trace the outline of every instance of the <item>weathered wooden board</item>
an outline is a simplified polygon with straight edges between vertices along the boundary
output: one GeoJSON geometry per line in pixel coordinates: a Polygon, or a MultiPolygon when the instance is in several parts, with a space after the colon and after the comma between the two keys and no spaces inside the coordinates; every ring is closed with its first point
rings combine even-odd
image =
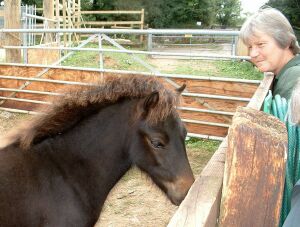
{"type": "Polygon", "coordinates": [[[275,117],[250,108],[238,108],[228,134],[228,148],[226,154],[225,171],[224,175],[221,210],[219,226],[278,226],[280,218],[280,214],[284,183],[285,169],[287,154],[287,133],[285,124],[275,117]]]}
{"type": "MultiPolygon", "coordinates": [[[[17,18],[21,18],[21,0],[4,0],[4,28],[9,29],[20,29],[21,27],[21,20],[17,18]]],[[[7,49],[5,50],[6,54],[6,62],[15,63],[20,63],[21,61],[21,50],[17,49],[7,49]]],[[[5,41],[5,45],[12,46],[20,46],[21,44],[20,34],[18,33],[5,33],[4,39],[5,41]]]]}
{"type": "Polygon", "coordinates": [[[178,84],[186,84],[189,89],[188,90],[189,92],[193,92],[205,94],[221,95],[228,96],[242,97],[247,98],[251,98],[256,90],[259,84],[253,83],[240,82],[232,81],[225,81],[211,80],[207,79],[207,80],[192,79],[176,78],[172,78],[172,80],[178,84]]]}
{"type": "Polygon", "coordinates": [[[188,123],[186,122],[184,123],[187,128],[188,132],[193,133],[206,135],[222,137],[226,137],[228,131],[228,127],[213,126],[213,125],[200,124],[188,123]]]}
{"type": "Polygon", "coordinates": [[[231,124],[232,115],[226,115],[214,113],[199,112],[193,111],[184,110],[180,110],[180,114],[181,118],[194,120],[211,122],[218,123],[231,124]]]}
{"type": "MultiPolygon", "coordinates": [[[[28,60],[28,64],[39,64],[50,65],[56,62],[60,59],[60,55],[59,50],[55,50],[37,49],[28,49],[27,52],[28,60]]],[[[46,35],[47,39],[51,39],[48,35],[47,37],[46,35]]],[[[54,45],[46,45],[49,46],[56,46],[54,45]]]]}
{"type": "Polygon", "coordinates": [[[198,98],[187,96],[183,96],[183,99],[182,106],[194,108],[222,111],[231,112],[235,112],[236,108],[239,106],[245,106],[249,103],[247,102],[241,101],[229,100],[210,98],[198,98]]]}

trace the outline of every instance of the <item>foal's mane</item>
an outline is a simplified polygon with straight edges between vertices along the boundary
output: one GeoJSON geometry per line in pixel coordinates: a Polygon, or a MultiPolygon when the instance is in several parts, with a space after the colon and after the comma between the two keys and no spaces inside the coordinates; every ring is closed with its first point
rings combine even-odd
{"type": "MultiPolygon", "coordinates": [[[[68,91],[63,97],[56,98],[52,101],[53,105],[41,110],[46,114],[37,115],[28,122],[7,135],[3,141],[8,145],[14,143],[24,150],[28,149],[34,143],[61,133],[71,128],[81,120],[95,113],[104,107],[118,102],[125,99],[138,99],[146,97],[155,91],[159,93],[159,99],[158,103],[154,109],[149,111],[146,120],[150,123],[158,122],[164,119],[169,115],[176,112],[175,108],[178,103],[178,94],[168,89],[156,78],[148,76],[124,75],[117,77],[107,77],[105,81],[99,82],[96,86],[82,87],[68,91]]],[[[0,143],[0,148],[4,145],[0,143]]]]}

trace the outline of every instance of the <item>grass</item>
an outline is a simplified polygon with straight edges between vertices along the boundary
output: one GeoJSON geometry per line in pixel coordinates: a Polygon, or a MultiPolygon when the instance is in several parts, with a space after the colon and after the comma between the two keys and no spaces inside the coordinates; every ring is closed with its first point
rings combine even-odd
{"type": "Polygon", "coordinates": [[[186,142],[186,147],[189,149],[202,148],[206,150],[207,152],[212,153],[218,148],[221,142],[219,141],[218,141],[203,139],[189,138],[186,142]]]}
{"type": "Polygon", "coordinates": [[[239,78],[241,79],[260,80],[263,78],[263,73],[262,73],[255,67],[250,63],[246,61],[239,62],[235,61],[216,61],[216,66],[221,75],[225,77],[239,78]]]}
{"type": "Polygon", "coordinates": [[[220,141],[215,141],[211,140],[203,139],[190,138],[190,139],[186,141],[186,145],[190,163],[194,173],[196,176],[200,174],[203,168],[204,168],[208,161],[214,153],[218,148],[221,143],[220,141]]]}
{"type": "MultiPolygon", "coordinates": [[[[138,63],[133,60],[128,54],[124,53],[108,52],[104,52],[103,57],[104,55],[104,68],[113,69],[117,69],[137,71],[146,71],[145,67],[138,63]]],[[[75,53],[61,64],[68,66],[86,67],[93,68],[98,68],[100,67],[99,58],[100,60],[99,54],[98,52],[90,51],[80,51],[82,52],[77,52],[75,53]]],[[[98,44],[90,44],[85,46],[88,48],[98,48],[98,44]]],[[[138,56],[141,60],[146,61],[147,56],[145,55],[138,55],[138,56]]],[[[117,49],[117,48],[105,45],[103,45],[103,48],[108,49],[117,49]]]]}
{"type": "MultiPolygon", "coordinates": [[[[161,72],[166,73],[182,74],[204,76],[213,76],[245,79],[262,80],[263,74],[256,69],[251,63],[244,61],[221,61],[193,60],[187,59],[185,60],[176,60],[179,62],[171,69],[162,69],[161,72]]],[[[122,53],[105,52],[103,55],[104,57],[104,68],[109,69],[117,69],[142,72],[149,71],[143,66],[137,62],[130,56],[128,54],[122,53]]],[[[99,57],[99,52],[83,51],[81,52],[76,52],[61,64],[68,66],[74,66],[94,68],[100,68],[99,57]]],[[[138,54],[137,57],[151,66],[155,68],[158,66],[152,63],[151,58],[143,54],[138,54]]],[[[98,48],[98,44],[90,44],[85,47],[98,48]]],[[[106,45],[103,45],[103,48],[115,49],[117,48],[106,45]]],[[[130,50],[134,50],[134,48],[127,48],[130,50]]]]}

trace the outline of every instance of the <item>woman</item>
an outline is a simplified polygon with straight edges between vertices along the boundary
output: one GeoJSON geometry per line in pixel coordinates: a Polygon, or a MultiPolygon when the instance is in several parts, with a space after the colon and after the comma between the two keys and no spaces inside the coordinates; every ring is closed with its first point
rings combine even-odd
{"type": "MultiPolygon", "coordinates": [[[[300,218],[299,213],[300,215],[300,180],[298,180],[294,186],[291,199],[291,209],[287,217],[284,222],[283,227],[297,227],[299,226],[300,218]]],[[[293,124],[298,125],[297,134],[299,138],[300,130],[300,81],[299,79],[293,90],[290,101],[289,110],[288,109],[289,121],[293,124]]],[[[299,145],[296,145],[295,150],[296,153],[298,148],[299,150],[299,145]]]]}
{"type": "Polygon", "coordinates": [[[298,55],[300,49],[294,32],[287,18],[279,11],[273,8],[265,8],[260,10],[246,21],[241,28],[240,37],[244,43],[249,47],[249,54],[251,58],[251,62],[255,64],[261,72],[271,72],[275,74],[275,78],[273,92],[274,95],[278,94],[282,97],[289,99],[294,86],[298,78],[300,78],[300,55],[298,55]]]}

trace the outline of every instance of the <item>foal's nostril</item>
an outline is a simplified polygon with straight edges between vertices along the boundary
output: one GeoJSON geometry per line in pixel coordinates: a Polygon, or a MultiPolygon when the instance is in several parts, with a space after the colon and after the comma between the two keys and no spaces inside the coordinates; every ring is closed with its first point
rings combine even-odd
{"type": "Polygon", "coordinates": [[[193,175],[191,176],[179,179],[176,181],[172,183],[167,184],[168,192],[168,196],[173,204],[178,206],[184,199],[188,192],[194,181],[194,179],[193,175]]]}
{"type": "Polygon", "coordinates": [[[170,199],[172,203],[173,204],[177,206],[179,206],[185,197],[184,197],[180,199],[171,197],[170,199]]]}

